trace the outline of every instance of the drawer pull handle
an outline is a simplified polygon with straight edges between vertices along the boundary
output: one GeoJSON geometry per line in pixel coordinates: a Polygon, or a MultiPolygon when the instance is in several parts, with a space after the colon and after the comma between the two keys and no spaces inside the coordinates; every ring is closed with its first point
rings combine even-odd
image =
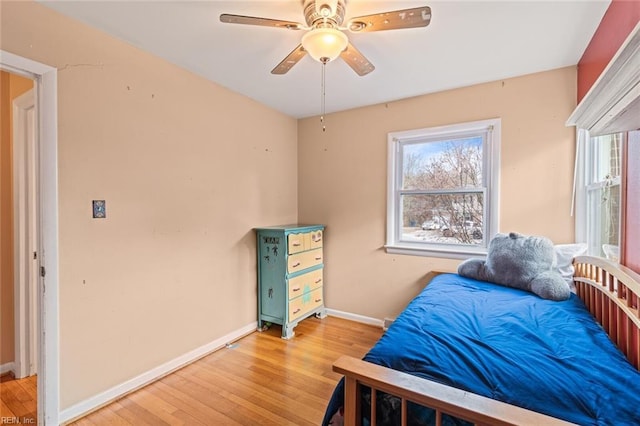
{"type": "Polygon", "coordinates": [[[298,247],[302,244],[298,242],[294,242],[293,245],[294,247],[298,247]]]}
{"type": "Polygon", "coordinates": [[[295,263],[293,266],[292,264],[292,268],[296,268],[296,267],[300,266],[300,262],[295,263]]]}
{"type": "Polygon", "coordinates": [[[295,292],[300,291],[300,287],[295,287],[297,288],[293,288],[292,291],[295,292]]]}
{"type": "Polygon", "coordinates": [[[296,313],[300,312],[301,308],[296,309],[293,313],[294,314],[298,314],[296,313]]]}
{"type": "Polygon", "coordinates": [[[316,304],[317,303],[322,301],[322,300],[320,297],[319,299],[315,299],[316,304]]]}
{"type": "Polygon", "coordinates": [[[322,260],[322,257],[315,257],[315,260],[322,260]]]}
{"type": "Polygon", "coordinates": [[[319,283],[322,282],[322,279],[319,279],[314,282],[317,284],[319,283]]]}

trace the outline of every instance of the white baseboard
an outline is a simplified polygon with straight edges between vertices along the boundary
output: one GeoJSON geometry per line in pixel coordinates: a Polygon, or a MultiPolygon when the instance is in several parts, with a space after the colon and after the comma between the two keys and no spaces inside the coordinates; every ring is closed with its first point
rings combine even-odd
{"type": "Polygon", "coordinates": [[[3,375],[10,372],[13,372],[15,376],[15,363],[13,362],[8,362],[10,363],[1,364],[0,367],[0,375],[3,375]]]}
{"type": "Polygon", "coordinates": [[[370,325],[377,326],[383,329],[384,321],[382,320],[357,314],[326,308],[327,315],[349,320],[370,325]]]}
{"type": "Polygon", "coordinates": [[[119,398],[159,379],[182,367],[187,365],[208,354],[224,347],[225,345],[249,334],[257,329],[257,322],[253,322],[222,337],[163,364],[129,380],[63,410],[59,414],[59,422],[62,424],[72,421],[114,401],[119,398]]]}

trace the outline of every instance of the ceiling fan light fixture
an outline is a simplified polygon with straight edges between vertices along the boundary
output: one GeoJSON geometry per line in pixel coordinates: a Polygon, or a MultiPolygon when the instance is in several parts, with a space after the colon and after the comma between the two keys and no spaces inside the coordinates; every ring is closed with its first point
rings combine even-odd
{"type": "Polygon", "coordinates": [[[316,12],[323,18],[327,18],[334,15],[337,10],[338,0],[316,0],[315,3],[316,12]]]}
{"type": "Polygon", "coordinates": [[[304,35],[302,39],[302,45],[312,58],[320,62],[326,63],[333,60],[339,56],[342,51],[348,46],[348,39],[346,35],[337,29],[331,28],[315,28],[304,35]]]}

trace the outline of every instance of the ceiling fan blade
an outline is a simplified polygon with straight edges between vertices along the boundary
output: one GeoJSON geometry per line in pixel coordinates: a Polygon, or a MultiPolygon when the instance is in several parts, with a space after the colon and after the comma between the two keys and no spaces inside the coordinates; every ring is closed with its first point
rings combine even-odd
{"type": "Polygon", "coordinates": [[[240,24],[251,25],[264,26],[294,30],[298,30],[304,28],[304,25],[296,22],[279,20],[264,18],[247,16],[228,14],[220,14],[220,21],[224,23],[240,24]]]}
{"type": "Polygon", "coordinates": [[[295,65],[305,56],[307,52],[300,44],[271,71],[272,75],[273,74],[281,75],[286,73],[295,65]]]}
{"type": "Polygon", "coordinates": [[[415,8],[399,10],[376,14],[369,15],[353,18],[348,22],[347,27],[351,32],[367,32],[387,30],[423,27],[427,26],[430,22],[431,18],[431,9],[427,6],[415,8]]]}
{"type": "Polygon", "coordinates": [[[374,65],[360,52],[350,43],[349,43],[347,47],[340,55],[341,58],[360,76],[366,75],[371,72],[375,69],[374,65]]]}

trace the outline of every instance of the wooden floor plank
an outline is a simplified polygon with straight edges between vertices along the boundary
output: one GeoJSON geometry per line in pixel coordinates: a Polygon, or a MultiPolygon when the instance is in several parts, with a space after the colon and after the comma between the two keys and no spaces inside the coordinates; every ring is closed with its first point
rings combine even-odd
{"type": "Polygon", "coordinates": [[[28,415],[29,413],[33,411],[33,407],[26,406],[26,402],[23,403],[17,396],[15,391],[20,386],[14,381],[11,381],[3,383],[0,389],[0,394],[3,401],[10,409],[15,416],[20,417],[28,415]]]}
{"type": "Polygon", "coordinates": [[[194,398],[183,392],[181,387],[178,389],[165,384],[164,379],[147,387],[149,391],[161,398],[168,403],[173,405],[177,408],[189,414],[198,420],[206,424],[212,424],[239,425],[239,423],[233,421],[221,412],[217,410],[217,407],[212,407],[195,398],[194,398]]]}
{"type": "Polygon", "coordinates": [[[85,418],[80,419],[77,421],[75,423],[76,426],[96,426],[96,423],[85,417],[85,418]]]}
{"type": "Polygon", "coordinates": [[[37,404],[36,389],[37,377],[36,375],[21,379],[16,379],[12,376],[4,376],[2,381],[0,381],[0,398],[2,402],[0,412],[0,416],[4,419],[3,423],[20,422],[19,424],[36,424],[37,420],[37,404]]]}
{"type": "MultiPolygon", "coordinates": [[[[340,376],[332,371],[332,363],[343,354],[362,358],[382,335],[381,328],[332,317],[321,319],[310,317],[296,326],[294,339],[286,340],[281,338],[281,327],[273,326],[266,331],[253,333],[236,342],[193,363],[76,421],[75,426],[112,425],[187,425],[199,426],[220,425],[224,426],[285,425],[303,426],[320,424],[328,401],[340,376]]],[[[17,383],[4,377],[0,383],[2,398],[2,416],[36,416],[36,379],[17,383]]]]}
{"type": "Polygon", "coordinates": [[[243,379],[237,374],[221,372],[209,370],[208,374],[194,375],[192,380],[202,383],[221,383],[223,387],[220,387],[218,391],[227,398],[234,401],[243,401],[250,405],[259,405],[274,413],[278,413],[278,417],[290,421],[294,424],[305,424],[305,417],[300,417],[301,412],[303,415],[309,408],[296,402],[286,395],[282,394],[276,390],[260,385],[256,380],[252,381],[243,379]],[[279,410],[287,403],[287,410],[279,410]]]}
{"type": "Polygon", "coordinates": [[[132,424],[145,425],[152,426],[156,425],[161,426],[165,426],[168,424],[151,413],[150,413],[133,403],[126,397],[111,404],[118,415],[128,422],[132,424]]]}
{"type": "Polygon", "coordinates": [[[154,395],[144,388],[130,395],[129,399],[142,407],[148,411],[153,413],[169,424],[174,425],[182,425],[186,423],[174,415],[178,409],[174,406],[168,403],[154,395]]]}
{"type": "Polygon", "coordinates": [[[131,424],[120,416],[115,409],[115,404],[111,404],[98,411],[94,412],[91,416],[87,416],[79,420],[83,420],[87,419],[93,422],[93,424],[100,426],[104,425],[117,426],[127,426],[131,424]]]}
{"type": "Polygon", "coordinates": [[[0,401],[0,415],[1,417],[12,418],[16,418],[17,416],[10,407],[6,404],[4,400],[0,401]]]}
{"type": "Polygon", "coordinates": [[[199,420],[190,414],[181,410],[177,410],[177,411],[173,413],[174,417],[183,422],[184,425],[195,426],[208,426],[208,424],[199,420]]]}
{"type": "MultiPolygon", "coordinates": [[[[284,398],[276,389],[262,386],[256,378],[247,379],[245,370],[234,369],[226,362],[224,372],[219,368],[204,367],[192,372],[177,372],[181,374],[188,374],[190,383],[207,388],[229,401],[234,403],[235,409],[231,412],[225,413],[242,424],[286,424],[287,419],[293,424],[304,424],[305,419],[297,415],[292,419],[277,415],[277,421],[270,421],[275,411],[270,409],[274,397],[284,398]],[[253,410],[256,418],[244,418],[251,412],[244,409],[248,407],[259,406],[264,407],[265,411],[253,410]]],[[[305,410],[305,406],[297,406],[296,411],[305,410]]],[[[277,404],[278,408],[287,401],[282,400],[277,404]]]]}

